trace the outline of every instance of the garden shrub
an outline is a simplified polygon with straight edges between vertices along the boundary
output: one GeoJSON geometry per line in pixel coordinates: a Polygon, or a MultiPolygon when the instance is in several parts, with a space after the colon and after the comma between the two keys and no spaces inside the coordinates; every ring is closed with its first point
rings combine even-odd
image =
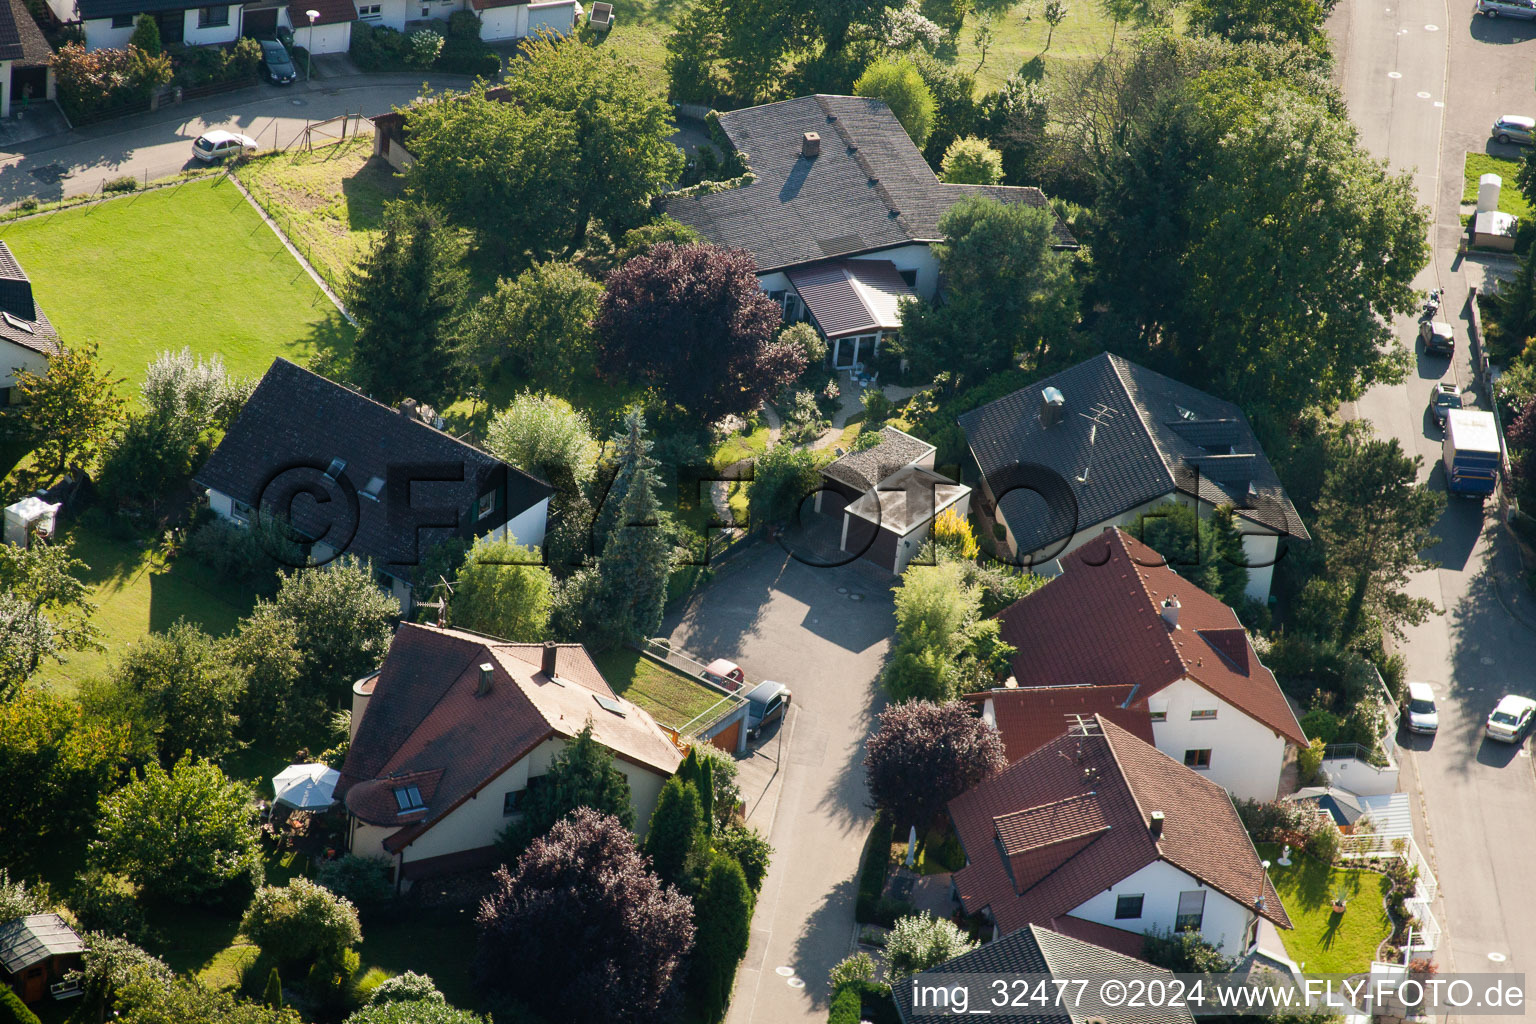
{"type": "Polygon", "coordinates": [[[860,951],[849,956],[833,967],[829,974],[829,982],[834,992],[851,982],[873,981],[876,973],[876,963],[868,953],[860,951]]]}
{"type": "Polygon", "coordinates": [[[0,986],[0,1024],[40,1024],[39,1018],[33,1013],[9,987],[0,986]]]}
{"type": "Polygon", "coordinates": [[[102,183],[101,189],[102,193],[122,193],[135,191],[138,187],[138,181],[133,175],[124,175],[108,179],[102,183]]]}
{"type": "Polygon", "coordinates": [[[262,515],[247,527],[221,518],[215,518],[194,529],[184,544],[182,551],[213,569],[221,576],[238,581],[253,581],[270,576],[280,568],[304,565],[302,549],[294,542],[285,524],[274,516],[262,515]]]}
{"type": "Polygon", "coordinates": [[[264,951],[282,963],[300,963],[312,960],[337,968],[340,955],[363,938],[356,911],[351,903],[323,886],[298,876],[283,887],[265,886],[258,891],[242,922],[241,930],[264,951]]]}
{"type": "Polygon", "coordinates": [[[862,996],[861,987],[856,984],[850,984],[837,989],[831,1001],[828,1018],[828,1024],[860,1024],[862,1013],[862,996]]]}
{"type": "Polygon", "coordinates": [[[925,971],[976,948],[978,944],[950,920],[936,917],[925,911],[918,914],[902,917],[896,922],[887,938],[885,952],[888,978],[902,978],[925,971]]]}
{"type": "Polygon", "coordinates": [[[145,103],[156,89],[173,81],[173,71],[170,58],[162,54],[153,54],[132,45],[122,49],[106,48],[87,51],[82,43],[69,43],[54,52],[49,62],[55,74],[58,102],[68,118],[76,124],[109,115],[118,110],[145,103]]]}
{"type": "Polygon", "coordinates": [[[445,1003],[445,998],[429,975],[408,971],[400,975],[388,979],[373,989],[367,1000],[368,1005],[380,1005],[392,1002],[422,1002],[445,1003]]]}
{"type": "Polygon", "coordinates": [[[768,870],[773,850],[761,832],[749,826],[733,824],[718,830],[714,837],[714,845],[717,850],[730,856],[741,866],[749,886],[754,894],[760,892],[768,870]]]}
{"type": "Polygon", "coordinates": [[[315,881],[349,902],[360,911],[383,905],[391,901],[395,893],[387,875],[390,865],[382,858],[348,854],[337,859],[321,862],[315,872],[315,881]]]}
{"type": "Polygon", "coordinates": [[[426,69],[432,66],[443,49],[444,37],[434,28],[428,27],[412,32],[408,36],[407,45],[403,54],[404,60],[408,67],[415,69],[426,69]]]}
{"type": "Polygon", "coordinates": [[[856,921],[862,924],[877,923],[876,916],[889,869],[890,848],[892,840],[892,825],[889,817],[883,810],[876,814],[873,827],[864,852],[864,861],[861,869],[856,900],[856,921]]]}
{"type": "Polygon", "coordinates": [[[356,976],[361,964],[360,954],[351,948],[330,951],[322,956],[310,968],[307,978],[306,993],[321,1015],[326,1019],[333,1018],[354,1008],[356,1004],[356,976]]]}
{"type": "Polygon", "coordinates": [[[33,196],[28,196],[16,204],[16,209],[25,212],[34,211],[39,208],[40,204],[39,200],[33,196]]]}
{"type": "Polygon", "coordinates": [[[1314,707],[1303,715],[1299,722],[1304,733],[1313,740],[1320,740],[1325,744],[1333,743],[1338,736],[1343,723],[1339,717],[1322,707],[1314,707]]]}
{"type": "Polygon", "coordinates": [[[458,10],[449,15],[447,26],[447,35],[450,40],[462,40],[466,39],[478,41],[480,38],[481,22],[474,12],[467,10],[458,10]]]}
{"type": "Polygon", "coordinates": [[[130,890],[112,875],[94,868],[81,873],[77,878],[68,901],[68,905],[81,926],[88,930],[126,939],[137,944],[143,944],[150,935],[144,912],[130,890]]]}
{"type": "Polygon", "coordinates": [[[1153,965],[1178,973],[1225,973],[1234,969],[1235,962],[1225,956],[1197,931],[1186,931],[1176,933],[1164,932],[1158,933],[1150,932],[1145,935],[1141,959],[1153,965]]]}

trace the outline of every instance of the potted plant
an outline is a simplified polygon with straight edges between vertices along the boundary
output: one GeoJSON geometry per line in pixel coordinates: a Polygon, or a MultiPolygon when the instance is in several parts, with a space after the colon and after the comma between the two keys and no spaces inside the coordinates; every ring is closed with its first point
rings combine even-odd
{"type": "Polygon", "coordinates": [[[1340,914],[1345,912],[1347,905],[1346,891],[1342,888],[1335,894],[1332,906],[1333,913],[1340,914]]]}

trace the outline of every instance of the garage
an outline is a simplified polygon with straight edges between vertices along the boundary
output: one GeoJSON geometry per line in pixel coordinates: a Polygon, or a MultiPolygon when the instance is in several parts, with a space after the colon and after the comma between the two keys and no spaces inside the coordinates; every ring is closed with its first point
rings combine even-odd
{"type": "Polygon", "coordinates": [[[245,7],[242,18],[242,36],[263,40],[275,39],[278,25],[278,7],[257,8],[245,7]]]}
{"type": "Polygon", "coordinates": [[[718,733],[708,737],[711,745],[734,755],[741,747],[741,721],[739,717],[725,729],[718,733]]]}

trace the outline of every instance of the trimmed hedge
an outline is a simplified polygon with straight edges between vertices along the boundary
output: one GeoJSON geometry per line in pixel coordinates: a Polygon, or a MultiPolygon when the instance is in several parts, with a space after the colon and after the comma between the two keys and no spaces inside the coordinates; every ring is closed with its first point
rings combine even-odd
{"type": "Polygon", "coordinates": [[[866,843],[856,899],[856,921],[861,924],[877,923],[876,917],[888,871],[893,826],[885,810],[877,812],[871,833],[866,843]]]}
{"type": "Polygon", "coordinates": [[[850,981],[838,987],[831,1000],[828,1017],[828,1024],[858,1024],[862,1021],[868,1021],[872,1024],[901,1024],[901,1020],[890,994],[889,986],[880,982],[866,981],[850,981]]]}
{"type": "Polygon", "coordinates": [[[862,1013],[862,999],[860,989],[855,985],[849,984],[838,989],[831,1001],[827,1024],[860,1024],[862,1013]]]}
{"type": "MultiPolygon", "coordinates": [[[[39,1019],[9,987],[0,985],[0,1024],[40,1024],[39,1019]]],[[[853,1019],[856,1024],[858,1019],[856,1014],[853,1019]]],[[[857,998],[855,998],[855,1007],[857,1008],[857,998]]]]}

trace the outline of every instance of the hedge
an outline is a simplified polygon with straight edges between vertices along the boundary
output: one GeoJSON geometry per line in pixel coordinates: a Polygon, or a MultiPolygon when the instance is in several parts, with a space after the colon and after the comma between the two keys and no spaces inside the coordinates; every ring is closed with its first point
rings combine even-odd
{"type": "Polygon", "coordinates": [[[831,1001],[827,1024],[859,1024],[862,1018],[862,998],[860,988],[852,983],[838,989],[831,1001]]]}
{"type": "MultiPolygon", "coordinates": [[[[0,985],[0,1024],[40,1024],[39,1019],[8,986],[0,985]]],[[[855,1010],[858,1006],[857,994],[855,994],[855,1010]]],[[[856,1013],[853,1021],[857,1024],[858,1017],[856,1013]]]]}
{"type": "Polygon", "coordinates": [[[862,1021],[868,1021],[872,1024],[901,1024],[901,1019],[891,998],[889,986],[881,982],[856,981],[845,982],[834,993],[829,1007],[828,1024],[858,1024],[862,1021]]]}
{"type": "Polygon", "coordinates": [[[856,904],[856,921],[861,924],[875,923],[878,909],[888,872],[893,827],[886,811],[877,811],[873,828],[867,841],[860,874],[856,904]]]}

